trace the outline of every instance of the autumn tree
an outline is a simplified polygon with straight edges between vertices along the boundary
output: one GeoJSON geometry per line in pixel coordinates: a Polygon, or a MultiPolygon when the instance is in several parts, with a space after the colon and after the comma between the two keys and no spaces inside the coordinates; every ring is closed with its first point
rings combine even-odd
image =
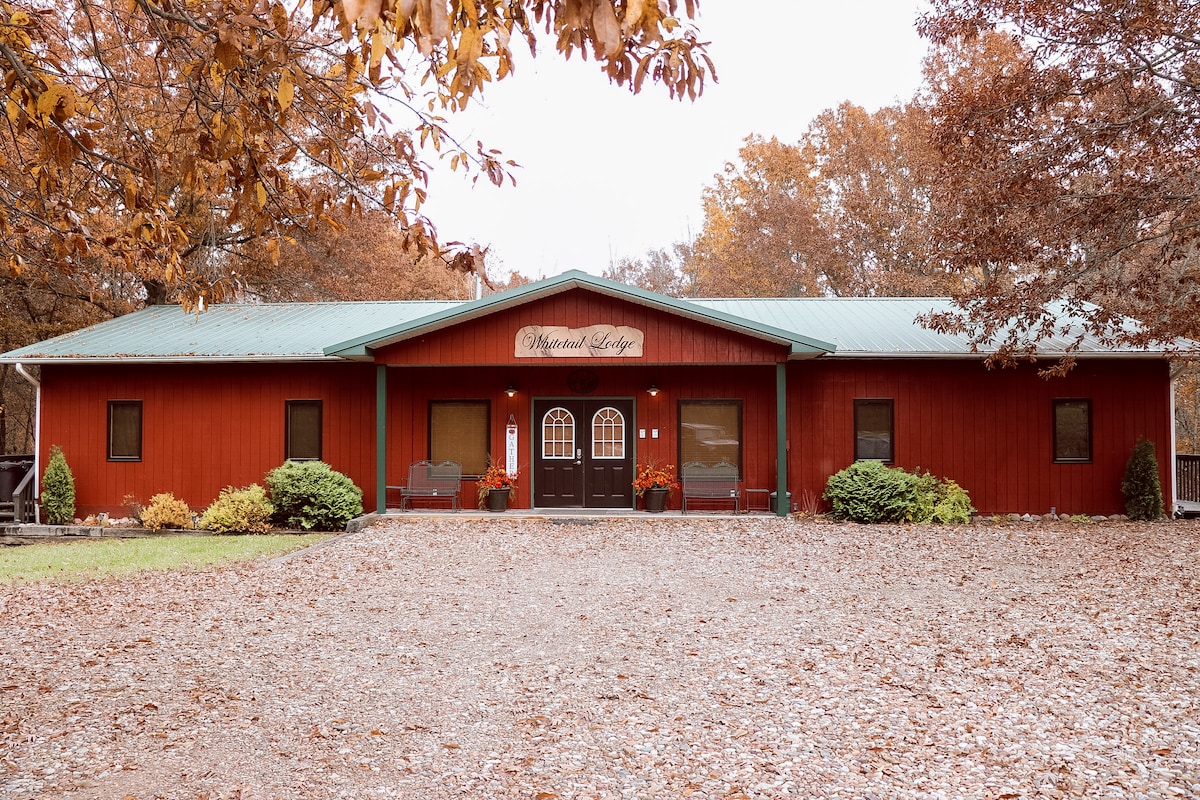
{"type": "Polygon", "coordinates": [[[1195,178],[1200,159],[1200,5],[1170,0],[1133,3],[1100,2],[1071,4],[1049,0],[935,0],[919,28],[935,45],[929,72],[935,138],[943,163],[933,184],[938,256],[962,274],[979,277],[958,299],[965,313],[931,318],[936,328],[969,333],[977,343],[1003,343],[1002,360],[1018,355],[1056,328],[1055,317],[1068,310],[1087,320],[1090,333],[1109,343],[1140,344],[1199,334],[1200,185],[1195,178]],[[1130,315],[1142,323],[1131,327],[1119,315],[1130,315]]]}
{"type": "Polygon", "coordinates": [[[800,142],[789,144],[755,135],[739,151],[740,163],[731,163],[704,193],[705,222],[684,267],[699,294],[744,296],[897,295],[944,294],[960,286],[960,279],[932,257],[929,235],[929,181],[938,162],[930,141],[929,119],[919,104],[883,108],[873,114],[847,102],[816,117],[800,142]]]}
{"type": "Polygon", "coordinates": [[[277,264],[269,259],[246,259],[241,270],[232,276],[241,295],[268,301],[346,301],[468,299],[475,296],[474,271],[486,276],[483,251],[478,251],[479,265],[471,264],[469,269],[460,269],[433,251],[417,252],[405,247],[403,234],[391,216],[377,211],[340,218],[302,238],[282,245],[277,264]]]}
{"type": "Polygon", "coordinates": [[[75,275],[101,249],[140,281],[148,298],[219,299],[232,289],[238,249],[252,245],[276,260],[287,243],[325,223],[334,211],[381,210],[397,218],[403,244],[418,251],[438,249],[434,228],[422,213],[428,167],[421,159],[420,144],[437,147],[454,167],[499,184],[508,169],[493,150],[456,143],[439,114],[461,109],[492,82],[514,71],[516,40],[534,48],[541,32],[561,55],[594,58],[610,79],[637,92],[647,80],[662,84],[673,97],[696,97],[712,69],[687,19],[695,16],[695,2],[623,0],[349,0],[283,3],[277,0],[73,0],[43,7],[30,0],[0,0],[0,67],[4,67],[7,126],[0,130],[0,155],[13,180],[0,187],[0,258],[8,274],[75,275]]]}
{"type": "Polygon", "coordinates": [[[604,278],[669,296],[680,297],[689,294],[689,284],[682,272],[682,258],[689,248],[683,244],[676,244],[672,249],[662,248],[648,251],[643,259],[622,258],[610,264],[602,274],[604,278]]]}
{"type": "Polygon", "coordinates": [[[1176,362],[1172,367],[1174,394],[1176,449],[1177,453],[1200,454],[1200,363],[1194,362],[1176,362]]]}

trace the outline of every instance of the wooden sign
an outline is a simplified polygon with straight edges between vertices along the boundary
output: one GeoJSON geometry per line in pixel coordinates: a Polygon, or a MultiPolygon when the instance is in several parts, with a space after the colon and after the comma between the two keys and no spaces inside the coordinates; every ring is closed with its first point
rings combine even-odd
{"type": "Polygon", "coordinates": [[[506,453],[505,468],[507,473],[512,476],[518,475],[519,470],[518,447],[518,428],[510,415],[510,422],[506,427],[505,451],[506,453]]]}
{"type": "Polygon", "coordinates": [[[601,325],[573,328],[562,326],[528,326],[520,328],[516,334],[514,355],[518,358],[638,358],[643,357],[644,332],[636,327],[601,325]]]}

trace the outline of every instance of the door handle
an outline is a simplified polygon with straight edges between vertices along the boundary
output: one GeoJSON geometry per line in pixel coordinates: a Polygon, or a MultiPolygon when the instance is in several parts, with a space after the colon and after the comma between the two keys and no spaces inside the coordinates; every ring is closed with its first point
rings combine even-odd
{"type": "Polygon", "coordinates": [[[576,460],[574,463],[579,466],[582,462],[582,449],[577,449],[576,454],[576,460]]]}

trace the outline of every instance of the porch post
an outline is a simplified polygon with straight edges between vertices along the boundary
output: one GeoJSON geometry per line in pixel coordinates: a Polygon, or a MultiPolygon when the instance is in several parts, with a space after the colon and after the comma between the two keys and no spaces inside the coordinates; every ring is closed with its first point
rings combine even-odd
{"type": "Polygon", "coordinates": [[[790,511],[790,505],[787,494],[787,444],[788,436],[787,413],[787,383],[786,374],[787,362],[783,361],[776,364],[777,437],[777,498],[775,511],[778,516],[785,517],[790,511]]]}
{"type": "Polygon", "coordinates": [[[382,514],[386,512],[387,422],[387,365],[377,364],[376,369],[376,504],[378,513],[382,514]]]}

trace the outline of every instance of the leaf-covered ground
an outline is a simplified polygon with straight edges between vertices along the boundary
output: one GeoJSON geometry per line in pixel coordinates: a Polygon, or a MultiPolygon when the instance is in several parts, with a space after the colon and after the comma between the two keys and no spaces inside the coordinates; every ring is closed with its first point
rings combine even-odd
{"type": "Polygon", "coordinates": [[[80,585],[34,584],[0,588],[0,798],[418,798],[1133,797],[1200,797],[1200,528],[1191,523],[932,528],[845,526],[749,518],[603,522],[588,526],[494,519],[388,522],[277,564],[138,576],[80,585]]]}

